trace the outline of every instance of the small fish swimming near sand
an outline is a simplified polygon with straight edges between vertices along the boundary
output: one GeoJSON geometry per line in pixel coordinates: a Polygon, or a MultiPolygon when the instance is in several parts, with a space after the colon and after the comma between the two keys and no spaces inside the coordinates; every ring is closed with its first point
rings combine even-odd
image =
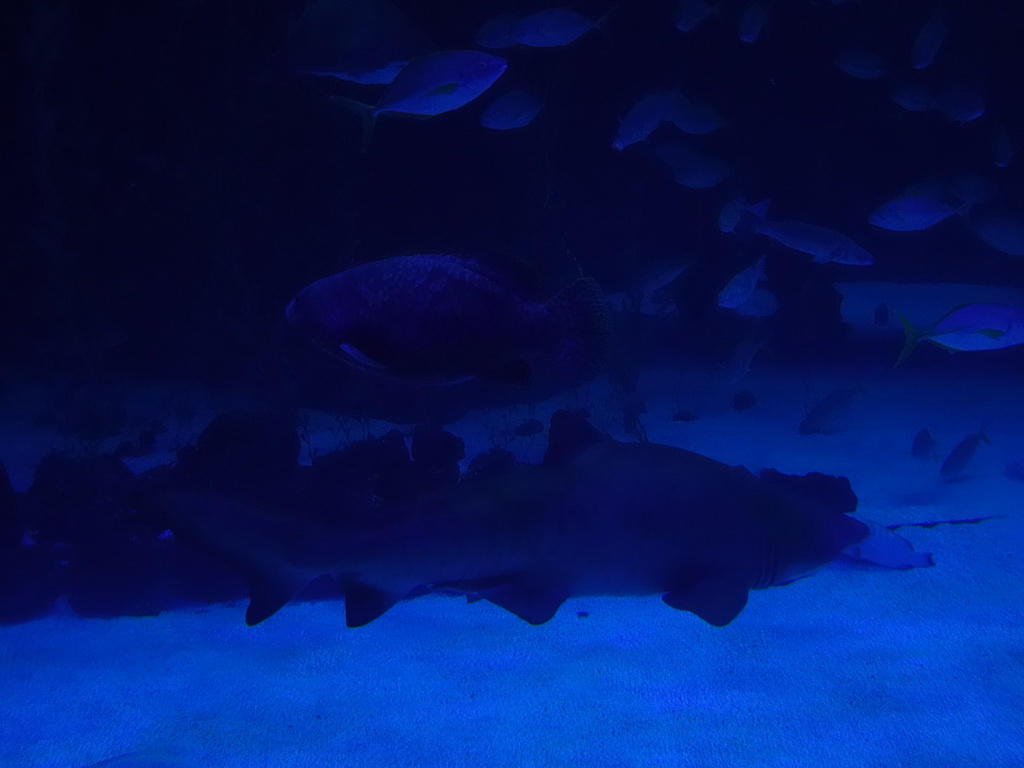
{"type": "Polygon", "coordinates": [[[964,438],[952,449],[943,462],[939,470],[942,477],[948,480],[960,480],[966,477],[967,469],[979,446],[982,442],[991,445],[991,441],[982,429],[976,433],[970,434],[964,438]]]}
{"type": "Polygon", "coordinates": [[[839,430],[839,421],[843,413],[847,410],[855,395],[863,390],[859,387],[839,389],[832,391],[815,404],[800,423],[798,427],[799,434],[806,435],[818,433],[825,435],[833,434],[839,430]]]}
{"type": "Polygon", "coordinates": [[[452,384],[479,377],[525,385],[531,383],[536,365],[554,366],[574,378],[595,375],[603,363],[608,331],[607,309],[595,281],[585,278],[576,280],[547,302],[537,303],[524,296],[513,272],[478,260],[447,255],[418,255],[392,258],[366,263],[317,281],[302,289],[286,308],[287,319],[298,332],[360,370],[393,379],[422,384],[452,384]]]}
{"type": "Polygon", "coordinates": [[[768,219],[768,200],[752,206],[738,206],[734,203],[730,206],[729,219],[736,215],[740,221],[732,225],[734,231],[743,227],[765,236],[777,243],[791,249],[812,256],[814,263],[825,263],[832,262],[849,265],[866,266],[874,263],[873,256],[850,238],[838,232],[818,225],[797,221],[787,221],[768,219]]]}
{"type": "Polygon", "coordinates": [[[718,306],[735,309],[748,300],[756,287],[764,278],[765,255],[761,255],[754,264],[746,268],[730,279],[718,294],[718,306]]]}
{"type": "Polygon", "coordinates": [[[911,456],[920,461],[933,461],[938,459],[938,447],[937,442],[928,428],[922,428],[915,436],[911,448],[911,456]]]}

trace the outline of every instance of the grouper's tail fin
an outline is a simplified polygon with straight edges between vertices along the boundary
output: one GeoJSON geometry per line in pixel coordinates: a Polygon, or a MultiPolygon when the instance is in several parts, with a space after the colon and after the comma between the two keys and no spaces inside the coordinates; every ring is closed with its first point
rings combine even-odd
{"type": "Polygon", "coordinates": [[[558,365],[583,381],[601,372],[606,360],[610,333],[609,313],[602,293],[596,281],[590,278],[581,278],[572,282],[550,300],[547,305],[553,323],[556,342],[555,352],[558,365]]]}
{"type": "Polygon", "coordinates": [[[142,494],[140,510],[169,528],[175,535],[232,567],[244,578],[249,590],[250,601],[246,613],[246,623],[251,626],[262,622],[278,611],[321,574],[290,565],[282,550],[282,542],[296,542],[296,535],[301,533],[294,522],[239,499],[219,494],[192,490],[164,489],[142,494]]]}

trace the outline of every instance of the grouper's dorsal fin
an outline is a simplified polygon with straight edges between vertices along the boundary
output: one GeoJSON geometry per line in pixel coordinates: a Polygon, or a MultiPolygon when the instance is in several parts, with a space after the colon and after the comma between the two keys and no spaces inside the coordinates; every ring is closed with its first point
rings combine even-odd
{"type": "Polygon", "coordinates": [[[345,599],[346,625],[350,628],[357,628],[367,625],[385,613],[402,598],[405,594],[395,594],[379,588],[353,581],[347,581],[342,585],[345,599]]]}
{"type": "Polygon", "coordinates": [[[579,454],[594,444],[610,441],[610,437],[596,429],[584,417],[561,408],[552,414],[548,436],[548,446],[542,462],[544,467],[560,467],[572,462],[579,454]]]}
{"type": "Polygon", "coordinates": [[[558,586],[541,584],[528,580],[517,579],[479,592],[480,596],[490,602],[514,614],[531,625],[539,625],[547,622],[555,615],[568,596],[568,591],[558,586]]]}
{"type": "Polygon", "coordinates": [[[704,576],[699,581],[680,590],[670,592],[661,597],[664,603],[675,609],[691,612],[709,624],[720,627],[728,625],[740,614],[746,605],[749,591],[749,586],[739,574],[725,574],[704,576]]]}

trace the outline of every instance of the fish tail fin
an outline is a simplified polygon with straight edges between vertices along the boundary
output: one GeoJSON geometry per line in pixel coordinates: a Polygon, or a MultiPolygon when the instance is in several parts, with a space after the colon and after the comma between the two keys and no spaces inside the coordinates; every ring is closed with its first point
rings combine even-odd
{"type": "Polygon", "coordinates": [[[610,330],[608,310],[602,293],[596,281],[591,278],[581,278],[572,282],[547,302],[548,313],[554,322],[554,331],[556,342],[556,356],[559,363],[584,379],[595,375],[602,369],[606,359],[610,330]]]}
{"type": "Polygon", "coordinates": [[[900,321],[903,326],[905,334],[905,342],[898,358],[893,367],[899,367],[907,360],[921,340],[925,338],[925,335],[917,329],[904,317],[900,315],[900,321]]]}
{"type": "Polygon", "coordinates": [[[608,10],[598,19],[594,22],[593,27],[598,31],[611,43],[612,39],[608,32],[607,27],[608,21],[619,12],[620,7],[617,3],[608,10]]]}
{"type": "Polygon", "coordinates": [[[361,152],[365,153],[370,145],[376,121],[377,113],[374,107],[359,101],[338,95],[331,95],[330,100],[341,105],[359,116],[362,122],[361,152]]]}

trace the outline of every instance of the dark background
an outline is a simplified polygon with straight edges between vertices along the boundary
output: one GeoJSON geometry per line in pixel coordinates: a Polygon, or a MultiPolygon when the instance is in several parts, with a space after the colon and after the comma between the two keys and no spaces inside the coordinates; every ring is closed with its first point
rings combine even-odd
{"type": "MultiPolygon", "coordinates": [[[[961,127],[934,113],[906,113],[886,97],[887,83],[854,80],[830,61],[841,47],[863,39],[879,46],[905,72],[913,39],[932,7],[932,0],[776,1],[762,39],[750,46],[736,39],[735,18],[745,4],[722,2],[722,12],[688,35],[674,29],[672,2],[620,2],[604,33],[592,32],[564,49],[508,49],[509,70],[490,92],[465,108],[424,121],[382,116],[367,154],[359,153],[359,120],[326,100],[334,92],[374,102],[381,89],[294,75],[285,66],[288,33],[304,7],[302,0],[150,0],[139,4],[118,0],[10,1],[3,3],[2,146],[2,255],[0,259],[0,351],[5,359],[55,371],[92,369],[270,387],[286,374],[291,344],[281,313],[291,295],[308,282],[362,261],[405,253],[509,251],[532,265],[552,291],[581,272],[595,276],[608,292],[621,290],[648,265],[667,257],[693,258],[717,279],[752,260],[750,245],[718,232],[719,207],[732,197],[772,198],[775,214],[820,223],[850,234],[876,255],[870,269],[824,265],[819,280],[957,280],[1022,284],[1022,262],[983,246],[959,223],[920,233],[888,233],[867,226],[867,212],[915,181],[977,172],[992,180],[997,193],[992,210],[1024,209],[1020,163],[996,170],[989,149],[996,119],[1019,141],[1024,140],[1024,5],[1015,1],[950,3],[954,26],[926,80],[976,86],[988,104],[988,115],[961,127]],[[638,146],[619,153],[609,146],[622,116],[643,94],[674,87],[725,115],[726,129],[692,142],[729,160],[734,174],[714,190],[684,190],[638,146]],[[540,89],[548,102],[533,126],[502,134],[480,128],[477,116],[494,97],[522,84],[540,89]]],[[[397,0],[400,8],[442,49],[471,47],[479,24],[507,10],[528,11],[545,5],[397,0]]],[[[610,9],[607,2],[578,2],[571,7],[595,19],[610,9]]]]}

